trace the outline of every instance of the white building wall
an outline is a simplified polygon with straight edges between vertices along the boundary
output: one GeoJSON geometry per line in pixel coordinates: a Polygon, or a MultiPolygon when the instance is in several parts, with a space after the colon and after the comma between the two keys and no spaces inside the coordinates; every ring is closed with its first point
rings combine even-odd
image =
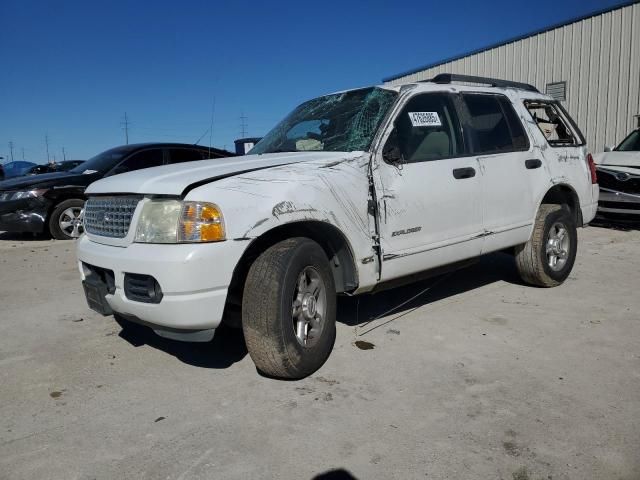
{"type": "Polygon", "coordinates": [[[566,101],[562,103],[574,118],[587,138],[588,147],[594,152],[602,151],[605,145],[616,145],[638,124],[633,115],[640,115],[640,2],[627,6],[465,57],[397,78],[386,83],[393,84],[408,83],[432,78],[439,73],[457,73],[507,79],[533,84],[544,94],[547,83],[567,81],[566,101]]]}

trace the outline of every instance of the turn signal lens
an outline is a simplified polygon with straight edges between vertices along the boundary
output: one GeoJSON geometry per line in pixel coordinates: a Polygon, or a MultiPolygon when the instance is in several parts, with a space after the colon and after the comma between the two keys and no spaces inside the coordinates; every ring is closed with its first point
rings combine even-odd
{"type": "Polygon", "coordinates": [[[225,240],[226,236],[223,216],[221,211],[218,206],[212,203],[202,202],[184,202],[178,229],[178,242],[213,242],[225,240]]]}

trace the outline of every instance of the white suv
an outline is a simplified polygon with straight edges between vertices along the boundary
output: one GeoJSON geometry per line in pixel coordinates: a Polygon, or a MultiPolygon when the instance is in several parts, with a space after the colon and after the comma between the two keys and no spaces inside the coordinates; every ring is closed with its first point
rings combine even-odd
{"type": "Polygon", "coordinates": [[[585,226],[595,215],[598,199],[595,168],[578,127],[561,106],[529,85],[492,79],[443,74],[428,82],[356,89],[321,97],[301,104],[258,143],[247,157],[203,161],[147,169],[103,179],[89,186],[85,214],[85,233],[78,243],[79,264],[89,306],[105,315],[114,314],[122,325],[147,324],[161,336],[188,341],[209,341],[220,322],[240,317],[248,350],[259,371],[274,377],[301,378],[317,370],[329,356],[335,339],[336,293],[359,294],[393,286],[402,281],[464,265],[486,253],[508,249],[512,251],[524,282],[545,287],[560,285],[571,272],[577,249],[576,227],[585,226]]]}

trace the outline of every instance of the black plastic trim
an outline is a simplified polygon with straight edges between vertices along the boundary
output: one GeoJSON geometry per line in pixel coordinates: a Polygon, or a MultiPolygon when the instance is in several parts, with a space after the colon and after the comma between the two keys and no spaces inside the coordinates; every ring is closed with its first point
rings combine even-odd
{"type": "Polygon", "coordinates": [[[126,298],[130,300],[144,303],[159,304],[163,298],[163,294],[160,286],[155,278],[149,275],[128,273],[125,273],[124,278],[124,289],[126,298]]]}
{"type": "Polygon", "coordinates": [[[450,84],[454,82],[475,83],[473,84],[487,85],[492,87],[513,88],[534,92],[540,93],[537,88],[529,84],[525,83],[493,78],[468,75],[446,73],[442,73],[429,80],[425,80],[420,82],[430,82],[440,84],[450,84]]]}

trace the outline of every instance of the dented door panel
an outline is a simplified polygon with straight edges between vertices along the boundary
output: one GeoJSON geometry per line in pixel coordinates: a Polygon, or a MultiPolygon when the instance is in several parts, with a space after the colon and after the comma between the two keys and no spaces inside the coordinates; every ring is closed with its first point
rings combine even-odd
{"type": "Polygon", "coordinates": [[[479,255],[482,242],[481,191],[479,175],[462,179],[455,179],[453,171],[459,169],[478,167],[473,158],[457,158],[401,165],[401,168],[383,163],[378,170],[383,191],[379,194],[381,241],[383,256],[382,279],[386,280],[432,268],[454,261],[473,257],[479,255]]]}

